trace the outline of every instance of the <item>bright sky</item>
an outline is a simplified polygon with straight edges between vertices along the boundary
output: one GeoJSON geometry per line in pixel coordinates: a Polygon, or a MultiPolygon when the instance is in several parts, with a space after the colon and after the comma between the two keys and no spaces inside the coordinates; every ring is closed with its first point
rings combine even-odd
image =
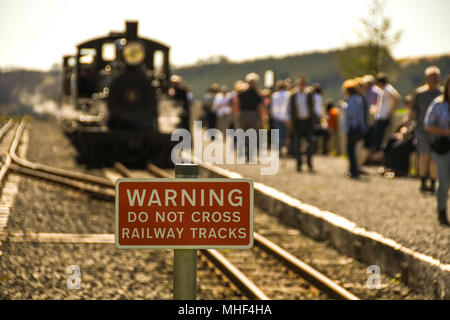
{"type": "MultiPolygon", "coordinates": [[[[227,0],[220,1],[212,0],[45,0],[0,0],[0,67],[17,66],[38,69],[47,69],[55,62],[60,62],[62,55],[74,53],[76,44],[90,38],[105,35],[111,30],[123,31],[125,20],[139,20],[139,35],[164,42],[171,47],[171,62],[177,66],[194,63],[198,59],[220,54],[236,61],[267,56],[279,56],[316,50],[324,50],[341,47],[356,40],[355,31],[363,29],[358,18],[367,17],[370,0],[227,0]]],[[[450,53],[450,40],[448,32],[450,28],[450,0],[387,0],[385,7],[385,15],[393,19],[393,30],[403,30],[402,39],[393,52],[395,57],[409,57],[450,53]]]]}

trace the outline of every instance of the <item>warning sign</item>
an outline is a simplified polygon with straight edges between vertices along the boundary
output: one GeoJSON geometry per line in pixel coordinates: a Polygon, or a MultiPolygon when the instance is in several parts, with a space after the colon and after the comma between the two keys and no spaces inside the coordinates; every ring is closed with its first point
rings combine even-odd
{"type": "Polygon", "coordinates": [[[244,249],[253,247],[253,181],[248,179],[143,179],[121,178],[116,183],[116,204],[115,229],[116,248],[189,248],[244,249]]]}

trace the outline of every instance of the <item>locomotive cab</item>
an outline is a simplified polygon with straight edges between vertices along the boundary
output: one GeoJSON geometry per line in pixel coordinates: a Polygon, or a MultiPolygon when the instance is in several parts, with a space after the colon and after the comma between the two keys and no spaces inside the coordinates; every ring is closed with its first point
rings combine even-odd
{"type": "Polygon", "coordinates": [[[100,149],[112,149],[115,158],[124,156],[129,158],[131,154],[140,154],[145,153],[149,150],[154,154],[168,153],[161,148],[167,149],[170,144],[170,134],[177,126],[167,127],[161,121],[167,111],[172,106],[167,96],[169,81],[169,47],[161,43],[138,36],[138,22],[126,22],[125,32],[111,32],[108,36],[89,40],[78,45],[73,71],[75,87],[71,95],[74,102],[74,108],[81,113],[76,122],[72,122],[72,127],[69,131],[77,133],[72,135],[81,149],[89,149],[88,154],[94,151],[87,145],[94,145],[100,149]]]}

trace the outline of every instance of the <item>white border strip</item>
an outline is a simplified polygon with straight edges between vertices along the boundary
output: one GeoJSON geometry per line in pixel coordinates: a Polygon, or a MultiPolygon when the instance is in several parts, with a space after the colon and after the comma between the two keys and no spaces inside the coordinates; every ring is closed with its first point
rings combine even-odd
{"type": "Polygon", "coordinates": [[[58,233],[41,233],[15,232],[13,233],[8,233],[7,236],[8,241],[15,242],[32,242],[55,243],[68,243],[91,244],[115,244],[114,234],[80,234],[58,233]]]}
{"type": "Polygon", "coordinates": [[[240,178],[241,179],[215,178],[169,178],[171,179],[163,178],[121,178],[116,181],[115,193],[116,191],[115,202],[115,244],[117,248],[122,249],[252,249],[254,240],[253,237],[253,228],[254,196],[254,187],[253,180],[240,178]],[[119,242],[119,198],[118,194],[119,190],[119,186],[121,182],[150,182],[154,183],[169,182],[218,182],[223,183],[244,182],[249,183],[250,189],[250,212],[249,243],[246,245],[120,245],[119,242]]]}

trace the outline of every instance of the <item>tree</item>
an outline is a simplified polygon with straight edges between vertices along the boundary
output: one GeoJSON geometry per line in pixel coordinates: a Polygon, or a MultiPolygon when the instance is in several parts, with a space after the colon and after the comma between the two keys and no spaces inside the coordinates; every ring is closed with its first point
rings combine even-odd
{"type": "Polygon", "coordinates": [[[392,32],[392,26],[391,19],[385,16],[383,12],[384,1],[379,0],[373,0],[369,9],[369,14],[367,18],[359,19],[363,27],[362,31],[357,32],[358,38],[358,43],[348,46],[338,53],[338,59],[341,72],[344,77],[348,77],[361,76],[367,74],[371,74],[375,75],[381,71],[386,72],[392,71],[396,67],[396,63],[391,54],[392,47],[397,44],[401,37],[402,31],[392,32]]]}

